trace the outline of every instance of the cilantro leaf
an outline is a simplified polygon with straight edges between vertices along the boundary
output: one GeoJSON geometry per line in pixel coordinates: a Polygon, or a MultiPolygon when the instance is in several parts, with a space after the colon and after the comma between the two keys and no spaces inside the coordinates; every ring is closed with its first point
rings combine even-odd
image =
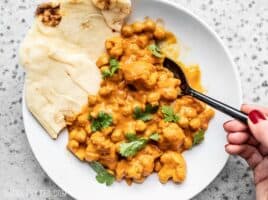
{"type": "Polygon", "coordinates": [[[153,118],[152,114],[156,113],[158,109],[158,106],[152,106],[151,104],[147,104],[144,111],[141,111],[143,110],[139,107],[135,107],[134,109],[134,113],[133,116],[136,120],[137,119],[144,121],[148,121],[152,119],[153,118]]]}
{"type": "Polygon", "coordinates": [[[162,58],[163,56],[161,53],[161,51],[158,45],[154,44],[152,44],[148,46],[148,48],[154,56],[158,58],[162,58]]]}
{"type": "Polygon", "coordinates": [[[106,113],[101,111],[98,115],[97,118],[94,118],[90,117],[92,121],[91,128],[91,129],[93,132],[101,130],[101,129],[109,127],[113,122],[112,116],[106,113]]]}
{"type": "Polygon", "coordinates": [[[128,141],[133,141],[138,139],[137,135],[134,133],[126,133],[125,136],[128,141]]]}
{"type": "Polygon", "coordinates": [[[124,143],[120,144],[120,149],[119,151],[122,156],[127,157],[133,156],[139,151],[144,148],[148,141],[147,139],[141,138],[136,140],[135,140],[128,143],[124,143]]]}
{"type": "Polygon", "coordinates": [[[103,79],[104,79],[111,76],[111,73],[109,69],[102,71],[102,75],[103,79]]]}
{"type": "Polygon", "coordinates": [[[119,68],[119,63],[116,59],[112,58],[111,58],[109,62],[110,67],[109,68],[109,69],[102,71],[102,76],[105,80],[105,78],[113,76],[118,70],[119,68]]]}
{"type": "Polygon", "coordinates": [[[91,168],[97,173],[96,178],[97,181],[102,184],[104,183],[108,186],[112,185],[115,180],[115,177],[104,168],[99,162],[94,161],[90,163],[91,168]]]}
{"type": "Polygon", "coordinates": [[[134,110],[134,117],[135,119],[139,119],[144,121],[148,121],[152,119],[152,115],[149,113],[147,113],[143,112],[141,108],[139,107],[135,107],[134,110]]]}
{"type": "Polygon", "coordinates": [[[158,141],[160,137],[158,133],[153,133],[148,139],[142,138],[138,138],[135,134],[131,133],[130,134],[126,134],[127,139],[131,142],[126,143],[122,143],[120,144],[119,153],[124,157],[129,157],[133,156],[146,146],[146,145],[150,140],[157,141],[158,141]]]}
{"type": "Polygon", "coordinates": [[[158,133],[154,133],[148,138],[154,141],[158,141],[160,138],[159,134],[158,133]]]}
{"type": "Polygon", "coordinates": [[[202,130],[200,130],[196,133],[194,134],[193,141],[193,145],[197,145],[201,143],[204,139],[204,134],[205,134],[204,130],[200,129],[202,130]]]}
{"type": "Polygon", "coordinates": [[[164,117],[164,121],[167,122],[173,122],[175,123],[179,121],[179,116],[175,114],[172,108],[173,107],[167,106],[162,106],[161,109],[162,114],[163,112],[164,117]]]}
{"type": "Polygon", "coordinates": [[[116,59],[112,58],[111,57],[109,64],[110,64],[110,68],[112,75],[119,69],[119,63],[116,59]]]}

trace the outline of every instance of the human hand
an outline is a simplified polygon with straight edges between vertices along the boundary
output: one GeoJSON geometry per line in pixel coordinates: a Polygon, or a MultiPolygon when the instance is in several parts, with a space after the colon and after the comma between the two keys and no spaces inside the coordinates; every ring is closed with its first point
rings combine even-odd
{"type": "Polygon", "coordinates": [[[254,180],[256,187],[256,200],[268,200],[268,121],[267,117],[268,113],[268,108],[261,107],[248,105],[242,105],[241,110],[249,115],[248,126],[236,120],[227,121],[223,126],[227,134],[227,139],[228,143],[225,147],[226,152],[232,155],[238,155],[246,160],[248,164],[252,169],[254,173],[254,180]]]}

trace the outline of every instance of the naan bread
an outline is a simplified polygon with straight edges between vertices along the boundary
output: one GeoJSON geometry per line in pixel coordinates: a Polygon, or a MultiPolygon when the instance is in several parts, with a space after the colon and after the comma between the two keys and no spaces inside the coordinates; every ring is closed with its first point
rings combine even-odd
{"type": "Polygon", "coordinates": [[[131,0],[92,0],[95,6],[102,10],[101,11],[107,23],[113,30],[120,31],[126,17],[130,14],[131,10],[131,0]]]}
{"type": "Polygon", "coordinates": [[[47,131],[52,138],[56,139],[61,131],[66,125],[64,120],[66,116],[73,116],[79,113],[83,106],[87,104],[87,99],[89,94],[96,94],[99,88],[101,80],[100,72],[95,64],[96,59],[104,50],[104,41],[108,38],[118,34],[114,32],[108,27],[100,10],[94,6],[91,0],[59,0],[53,2],[52,6],[48,4],[41,7],[37,11],[37,16],[33,25],[22,44],[20,50],[20,60],[26,71],[26,102],[29,109],[47,131]],[[50,16],[45,15],[50,12],[50,16]],[[50,20],[55,20],[51,23],[50,24],[50,20]]]}

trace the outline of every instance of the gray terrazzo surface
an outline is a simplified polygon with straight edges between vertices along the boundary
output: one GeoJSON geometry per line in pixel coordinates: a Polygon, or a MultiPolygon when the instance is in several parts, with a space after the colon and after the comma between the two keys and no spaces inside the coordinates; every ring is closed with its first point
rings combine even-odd
{"type": "MultiPolygon", "coordinates": [[[[67,199],[73,199],[65,194],[51,181],[40,167],[33,154],[28,143],[23,127],[21,107],[24,76],[23,70],[18,64],[18,46],[31,24],[35,7],[39,1],[33,0],[0,0],[0,132],[0,199],[6,200],[21,199],[27,199],[32,200],[41,199],[52,200],[67,199]]],[[[199,16],[204,20],[216,31],[230,51],[233,59],[238,67],[242,84],[244,101],[248,103],[268,104],[268,0],[171,0],[181,4],[199,16]]],[[[231,157],[226,166],[216,180],[194,199],[206,200],[215,199],[231,200],[235,199],[240,200],[248,200],[255,199],[255,192],[252,180],[252,174],[245,162],[236,157],[231,157]]]]}

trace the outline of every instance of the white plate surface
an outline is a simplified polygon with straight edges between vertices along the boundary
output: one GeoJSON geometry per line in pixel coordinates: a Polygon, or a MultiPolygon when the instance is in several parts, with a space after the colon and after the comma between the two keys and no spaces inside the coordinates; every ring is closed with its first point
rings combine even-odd
{"type": "MultiPolygon", "coordinates": [[[[205,141],[200,145],[184,153],[187,163],[187,178],[185,182],[179,185],[174,184],[170,182],[164,185],[159,182],[156,175],[149,176],[143,184],[133,184],[130,188],[125,182],[117,183],[110,187],[98,184],[95,179],[95,174],[88,164],[80,162],[66,149],[67,139],[67,133],[64,131],[57,141],[52,140],[27,109],[24,100],[23,105],[23,114],[26,133],[33,152],[41,166],[51,179],[66,192],[76,199],[81,200],[96,199],[100,200],[115,199],[135,200],[140,199],[151,199],[162,200],[170,197],[182,200],[189,199],[197,194],[205,188],[220,172],[226,163],[228,156],[224,151],[224,144],[226,143],[225,134],[222,128],[223,122],[229,118],[218,112],[212,121],[207,132],[205,141]]],[[[199,19],[191,13],[183,8],[163,0],[133,0],[133,12],[130,19],[131,21],[142,19],[146,16],[156,19],[160,17],[165,21],[166,28],[176,34],[182,43],[187,45],[190,50],[185,59],[200,64],[202,72],[203,82],[207,90],[209,95],[238,108],[241,103],[241,92],[237,72],[231,59],[228,53],[221,42],[213,31],[199,19]]]]}

